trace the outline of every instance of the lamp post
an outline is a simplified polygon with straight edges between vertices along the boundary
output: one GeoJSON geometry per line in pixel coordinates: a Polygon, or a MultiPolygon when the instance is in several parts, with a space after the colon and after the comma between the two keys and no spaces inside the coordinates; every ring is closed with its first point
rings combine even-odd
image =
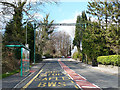
{"type": "Polygon", "coordinates": [[[27,43],[27,28],[28,22],[32,22],[34,20],[28,19],[27,18],[26,25],[26,45],[27,43]]]}
{"type": "MultiPolygon", "coordinates": [[[[36,37],[36,31],[34,27],[34,64],[35,64],[35,37],[36,37]]],[[[28,21],[31,22],[35,20],[29,20],[27,19],[27,22],[26,22],[26,44],[27,44],[27,25],[28,25],[28,21]]],[[[34,26],[35,27],[35,26],[34,26]]]]}

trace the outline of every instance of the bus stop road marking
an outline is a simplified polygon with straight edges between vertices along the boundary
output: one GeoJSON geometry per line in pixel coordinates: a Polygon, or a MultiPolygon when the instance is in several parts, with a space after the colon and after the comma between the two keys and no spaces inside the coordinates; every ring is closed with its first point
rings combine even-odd
{"type": "Polygon", "coordinates": [[[22,88],[26,88],[34,81],[35,77],[36,79],[37,77],[43,70],[43,69],[39,71],[36,76],[35,76],[22,88]]]}
{"type": "Polygon", "coordinates": [[[37,70],[31,70],[30,72],[32,73],[36,71],[37,70]]]}

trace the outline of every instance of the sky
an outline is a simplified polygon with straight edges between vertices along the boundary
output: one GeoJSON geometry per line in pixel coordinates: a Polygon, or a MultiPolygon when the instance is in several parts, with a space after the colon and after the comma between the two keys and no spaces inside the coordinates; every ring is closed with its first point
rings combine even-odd
{"type": "MultiPolygon", "coordinates": [[[[54,23],[76,23],[77,16],[80,15],[81,15],[82,11],[86,11],[87,9],[87,5],[89,0],[56,0],[61,2],[58,2],[58,4],[54,4],[46,3],[44,6],[40,5],[39,8],[37,4],[37,8],[41,9],[34,13],[35,16],[34,17],[38,20],[42,20],[45,16],[45,15],[49,13],[49,18],[50,22],[52,20],[54,20],[54,23]]],[[[76,26],[59,26],[57,30],[64,31],[66,32],[71,36],[72,40],[74,39],[75,27],[76,26]]],[[[35,2],[37,0],[31,0],[31,2],[35,2]]],[[[26,17],[25,15],[24,17],[26,17]]]]}
{"type": "MultiPolygon", "coordinates": [[[[45,4],[45,6],[43,7],[39,7],[45,11],[43,12],[36,12],[35,17],[38,19],[43,19],[41,18],[45,17],[45,15],[49,13],[50,14],[49,17],[50,22],[52,20],[54,20],[54,23],[76,23],[77,16],[82,14],[82,11],[86,11],[87,9],[88,2],[86,0],[84,1],[82,0],[81,2],[80,0],[78,1],[74,0],[76,1],[64,1],[60,2],[57,4],[45,4]]],[[[62,31],[66,32],[71,36],[72,40],[74,39],[75,27],[76,26],[58,26],[60,27],[56,26],[58,27],[57,29],[58,31],[62,31]]]]}
{"type": "Polygon", "coordinates": [[[55,20],[55,22],[60,22],[64,20],[73,19],[74,18],[76,14],[78,14],[85,10],[87,10],[87,4],[89,3],[85,2],[61,2],[56,5],[57,4],[46,4],[45,7],[45,11],[46,13],[50,13],[50,18],[55,20]]]}
{"type": "MultiPolygon", "coordinates": [[[[76,23],[77,16],[82,14],[82,11],[86,11],[87,9],[88,1],[90,0],[61,0],[63,1],[59,0],[57,1],[61,1],[57,3],[59,4],[52,4],[48,3],[43,6],[40,5],[39,8],[42,10],[39,10],[35,13],[34,14],[35,16],[34,17],[38,20],[42,20],[45,15],[49,13],[49,18],[50,22],[52,20],[54,20],[54,23],[76,23]]],[[[75,34],[75,26],[56,26],[58,27],[57,30],[60,31],[67,32],[70,36],[73,41],[75,34]]],[[[36,1],[34,0],[30,0],[34,2],[36,1]]],[[[24,17],[26,17],[25,15],[24,17]]]]}
{"type": "MultiPolygon", "coordinates": [[[[50,22],[52,20],[54,20],[54,23],[75,23],[76,21],[77,16],[80,15],[81,15],[82,11],[86,11],[87,9],[87,5],[89,0],[57,0],[58,2],[58,4],[54,4],[46,3],[44,6],[40,5],[38,6],[37,4],[37,9],[39,6],[39,9],[42,9],[34,13],[35,15],[34,17],[38,20],[42,20],[45,15],[49,13],[49,18],[50,22]]],[[[61,26],[57,29],[60,30],[64,31],[66,32],[70,35],[73,40],[74,36],[75,28],[74,26],[61,26]]],[[[37,0],[29,0],[32,2],[39,1],[37,0]]],[[[8,0],[9,2],[13,0],[8,0]]],[[[12,19],[12,16],[8,16],[11,17],[12,19]]],[[[24,17],[26,17],[25,14],[24,17]]]]}
{"type": "MultiPolygon", "coordinates": [[[[82,2],[78,1],[80,2],[76,1],[77,2],[73,1],[71,2],[61,2],[56,5],[57,4],[49,5],[51,4],[46,4],[45,7],[45,13],[41,13],[40,16],[40,18],[44,18],[42,17],[46,15],[45,14],[49,13],[50,15],[50,20],[55,20],[54,23],[76,23],[77,16],[82,14],[82,11],[86,11],[87,9],[88,2],[86,1],[80,1],[82,2]]],[[[70,36],[73,42],[74,39],[75,33],[75,26],[58,26],[57,30],[60,31],[67,32],[70,36]]],[[[73,50],[72,49],[72,54],[77,50],[75,46],[73,50]]],[[[38,16],[39,18],[39,14],[37,14],[38,16]]]]}

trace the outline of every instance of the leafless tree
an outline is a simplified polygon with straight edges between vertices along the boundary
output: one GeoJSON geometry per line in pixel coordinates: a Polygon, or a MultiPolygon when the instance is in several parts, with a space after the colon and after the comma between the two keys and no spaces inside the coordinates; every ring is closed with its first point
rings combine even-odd
{"type": "Polygon", "coordinates": [[[69,35],[70,34],[65,33],[67,32],[58,31],[56,32],[54,32],[50,37],[50,39],[47,43],[47,44],[44,49],[44,52],[48,52],[54,56],[54,55],[57,56],[68,56],[70,48],[71,43],[71,39],[69,35]]]}
{"type": "MultiPolygon", "coordinates": [[[[6,23],[11,19],[13,18],[13,15],[19,12],[25,15],[26,16],[28,17],[24,17],[28,19],[26,20],[33,18],[35,19],[35,13],[38,13],[38,11],[44,12],[44,10],[43,10],[38,6],[43,5],[43,7],[45,3],[57,3],[57,0],[4,0],[0,1],[0,27],[4,28],[6,23]]],[[[22,18],[24,18],[23,16],[22,18]]]]}

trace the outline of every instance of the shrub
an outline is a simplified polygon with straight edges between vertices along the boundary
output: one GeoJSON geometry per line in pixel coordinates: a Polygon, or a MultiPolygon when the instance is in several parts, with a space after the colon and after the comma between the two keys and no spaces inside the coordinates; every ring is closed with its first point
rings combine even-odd
{"type": "Polygon", "coordinates": [[[77,60],[78,54],[78,52],[76,52],[74,53],[72,58],[77,60]]]}
{"type": "Polygon", "coordinates": [[[120,55],[111,55],[107,56],[100,56],[97,58],[97,62],[107,65],[111,64],[114,65],[119,65],[120,67],[120,55]]]}
{"type": "Polygon", "coordinates": [[[47,58],[53,58],[53,56],[48,53],[47,53],[43,55],[47,58]]]}
{"type": "Polygon", "coordinates": [[[81,62],[83,57],[82,53],[80,53],[78,58],[80,58],[81,62]]]}
{"type": "Polygon", "coordinates": [[[35,56],[35,61],[38,62],[42,61],[42,57],[41,54],[36,53],[35,56]]]}
{"type": "Polygon", "coordinates": [[[77,60],[78,57],[81,61],[82,59],[82,53],[74,52],[76,53],[74,53],[72,58],[77,60]]]}

